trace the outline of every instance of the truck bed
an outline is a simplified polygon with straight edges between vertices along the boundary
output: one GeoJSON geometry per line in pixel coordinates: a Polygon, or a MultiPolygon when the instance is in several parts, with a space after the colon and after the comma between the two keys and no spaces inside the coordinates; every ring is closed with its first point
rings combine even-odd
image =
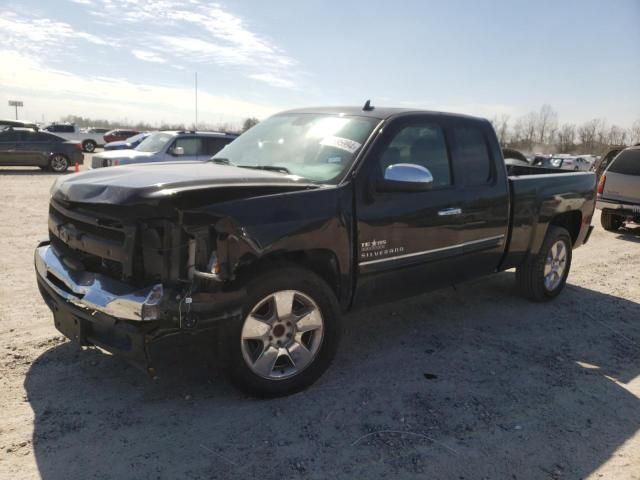
{"type": "MultiPolygon", "coordinates": [[[[509,175],[508,180],[511,199],[510,226],[505,257],[501,265],[501,270],[515,267],[521,264],[529,252],[538,253],[550,220],[560,214],[567,212],[566,222],[590,223],[595,201],[596,177],[593,172],[576,172],[564,170],[535,167],[511,166],[508,170],[509,175]]],[[[574,238],[574,248],[583,243],[584,237],[574,238]]]]}

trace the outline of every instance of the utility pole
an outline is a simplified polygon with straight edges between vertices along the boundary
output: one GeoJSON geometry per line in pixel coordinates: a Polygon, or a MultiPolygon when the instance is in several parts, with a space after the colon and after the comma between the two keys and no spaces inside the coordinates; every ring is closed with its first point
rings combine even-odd
{"type": "Polygon", "coordinates": [[[195,72],[195,120],[194,129],[197,130],[198,126],[198,81],[197,72],[195,72]]]}
{"type": "Polygon", "coordinates": [[[8,104],[11,108],[11,106],[15,107],[15,119],[18,120],[18,107],[23,107],[23,103],[22,101],[14,100],[10,100],[9,99],[8,104]]]}

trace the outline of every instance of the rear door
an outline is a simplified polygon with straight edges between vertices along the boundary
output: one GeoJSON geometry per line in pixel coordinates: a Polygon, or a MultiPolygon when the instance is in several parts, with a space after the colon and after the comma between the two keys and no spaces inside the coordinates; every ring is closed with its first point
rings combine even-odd
{"type": "Polygon", "coordinates": [[[627,203],[640,204],[640,149],[628,149],[622,151],[613,161],[608,168],[605,173],[606,178],[604,187],[603,196],[605,198],[627,203]]]}
{"type": "Polygon", "coordinates": [[[463,245],[462,269],[460,279],[470,278],[494,272],[498,266],[503,253],[508,228],[509,210],[509,203],[507,181],[505,169],[501,164],[502,160],[501,153],[493,132],[488,123],[481,121],[461,119],[448,130],[451,141],[454,171],[457,187],[462,195],[457,214],[460,220],[460,228],[458,232],[458,242],[463,245]]]}
{"type": "Polygon", "coordinates": [[[34,131],[18,131],[19,138],[16,144],[16,156],[17,164],[25,166],[43,166],[47,164],[50,151],[48,142],[43,141],[43,136],[49,136],[48,134],[34,131]]]}

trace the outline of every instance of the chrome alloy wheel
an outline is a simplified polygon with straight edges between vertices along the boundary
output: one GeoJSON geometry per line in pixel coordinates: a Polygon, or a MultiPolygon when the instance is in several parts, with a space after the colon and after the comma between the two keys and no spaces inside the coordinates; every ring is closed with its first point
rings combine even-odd
{"type": "Polygon", "coordinates": [[[324,323],[320,309],[310,297],[296,290],[283,290],[271,294],[258,302],[244,320],[241,335],[241,349],[245,362],[252,372],[261,377],[271,380],[279,380],[291,377],[299,373],[312,363],[320,348],[323,339],[324,323]]]}
{"type": "Polygon", "coordinates": [[[544,285],[548,291],[552,291],[556,289],[561,282],[564,275],[567,263],[567,247],[564,241],[558,240],[551,247],[546,258],[544,269],[544,285]]]}
{"type": "Polygon", "coordinates": [[[68,167],[68,161],[63,155],[59,154],[55,154],[50,161],[50,166],[53,171],[58,172],[64,172],[68,167]]]}

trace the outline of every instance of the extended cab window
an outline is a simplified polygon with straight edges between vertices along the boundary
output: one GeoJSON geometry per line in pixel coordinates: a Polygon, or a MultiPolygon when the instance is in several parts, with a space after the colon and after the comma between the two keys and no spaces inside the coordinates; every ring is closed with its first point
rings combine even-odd
{"type": "Polygon", "coordinates": [[[465,186],[482,185],[486,184],[491,181],[492,175],[492,165],[487,144],[483,132],[477,127],[454,127],[452,130],[453,141],[455,145],[455,161],[457,168],[460,173],[460,183],[465,186]]]}
{"type": "Polygon", "coordinates": [[[628,175],[640,176],[640,150],[625,150],[616,157],[608,170],[610,172],[628,175]]]}
{"type": "Polygon", "coordinates": [[[383,152],[380,158],[382,173],[390,165],[401,163],[415,164],[426,168],[432,173],[434,186],[446,186],[451,185],[451,169],[445,139],[442,129],[438,125],[423,123],[405,126],[397,133],[383,152]]]}

